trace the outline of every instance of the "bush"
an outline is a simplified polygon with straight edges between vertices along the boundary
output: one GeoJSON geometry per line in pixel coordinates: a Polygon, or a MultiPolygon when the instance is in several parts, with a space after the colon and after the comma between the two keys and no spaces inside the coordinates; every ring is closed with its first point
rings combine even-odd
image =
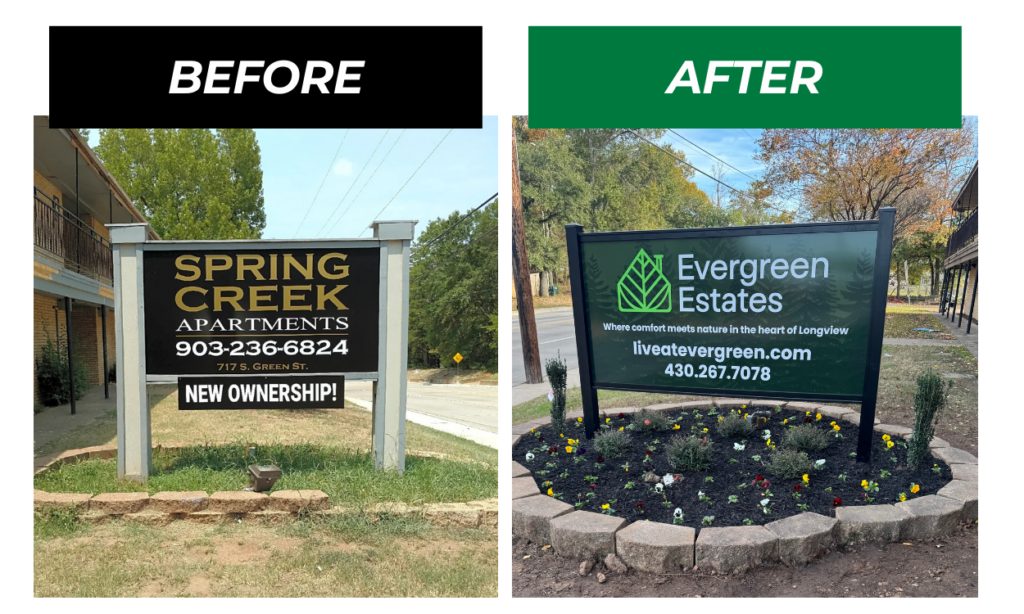
{"type": "Polygon", "coordinates": [[[752,425],[739,414],[731,413],[724,416],[722,420],[717,423],[717,429],[719,434],[731,438],[741,438],[750,434],[752,430],[752,425]]]}
{"type": "Polygon", "coordinates": [[[649,433],[667,429],[670,427],[671,422],[664,414],[646,409],[642,410],[633,414],[631,420],[634,430],[638,430],[642,432],[649,433]]]}
{"type": "Polygon", "coordinates": [[[109,366],[107,377],[109,383],[116,383],[116,362],[112,362],[109,366]]]}
{"type": "Polygon", "coordinates": [[[830,437],[829,433],[816,427],[812,424],[800,424],[802,425],[787,429],[783,437],[785,446],[804,452],[816,452],[824,449],[830,444],[830,437]]]}
{"type": "Polygon", "coordinates": [[[565,419],[566,395],[567,367],[565,361],[561,359],[559,354],[557,358],[547,360],[545,366],[549,381],[552,388],[553,396],[552,405],[550,411],[552,427],[556,430],[560,430],[564,428],[565,419]]]}
{"type": "Polygon", "coordinates": [[[593,441],[593,446],[597,451],[601,455],[608,459],[620,457],[627,452],[631,442],[631,438],[629,434],[623,431],[613,430],[597,432],[593,441]]]}
{"type": "Polygon", "coordinates": [[[934,436],[934,419],[936,415],[945,405],[952,382],[944,382],[939,374],[929,369],[917,378],[917,390],[914,396],[914,405],[915,419],[913,436],[908,443],[908,468],[913,469],[918,467],[928,453],[931,440],[934,436]]]}
{"type": "Polygon", "coordinates": [[[787,448],[778,451],[772,454],[768,467],[770,472],[775,475],[784,479],[790,479],[802,476],[814,470],[815,466],[814,462],[810,460],[805,452],[787,448]]]}
{"type": "MultiPolygon", "coordinates": [[[[36,361],[36,371],[39,401],[45,406],[56,406],[70,402],[70,379],[68,366],[66,337],[58,337],[57,342],[53,342],[48,338],[42,349],[42,354],[36,361]]],[[[88,373],[84,364],[76,357],[73,361],[73,372],[76,400],[84,395],[89,385],[88,380],[88,373]]]]}
{"type": "Polygon", "coordinates": [[[675,436],[669,441],[666,447],[666,453],[669,464],[677,471],[701,471],[707,469],[711,464],[713,441],[691,435],[686,437],[675,436]]]}

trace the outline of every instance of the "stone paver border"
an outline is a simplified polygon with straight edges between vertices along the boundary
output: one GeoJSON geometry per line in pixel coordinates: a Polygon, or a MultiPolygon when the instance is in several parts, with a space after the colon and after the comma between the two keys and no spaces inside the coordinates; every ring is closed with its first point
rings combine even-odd
{"type": "MultiPolygon", "coordinates": [[[[633,569],[665,574],[694,566],[726,573],[741,573],[758,565],[781,561],[787,564],[806,563],[828,553],[837,546],[866,541],[928,540],[948,535],[962,523],[978,521],[978,458],[935,437],[930,444],[930,453],[948,463],[954,478],[937,493],[900,503],[836,508],[836,518],[810,513],[797,514],[762,526],[714,527],[700,529],[647,521],[628,523],[624,518],[574,510],[569,504],[541,495],[529,470],[513,461],[513,534],[551,547],[558,555],[580,559],[601,560],[608,554],[615,554],[633,569]]],[[[788,409],[817,412],[859,425],[860,413],[845,408],[801,402],[773,402],[788,409]]],[[[717,400],[653,405],[645,408],[654,411],[710,407],[727,408],[773,401],[721,399],[717,400]]],[[[539,418],[512,427],[512,447],[534,428],[550,425],[550,418],[539,418]]],[[[913,431],[905,426],[880,424],[876,418],[873,430],[910,440],[913,431]]],[[[601,411],[606,414],[633,413],[641,408],[616,408],[601,411]]]]}
{"type": "MultiPolygon", "coordinates": [[[[498,529],[498,498],[459,503],[440,503],[411,506],[399,503],[382,503],[360,510],[330,505],[328,494],[318,490],[279,490],[267,494],[248,491],[227,491],[208,493],[203,491],[143,493],[101,493],[94,496],[80,493],[55,493],[34,490],[34,509],[37,514],[53,508],[75,510],[81,519],[93,523],[102,523],[117,519],[157,526],[180,520],[202,523],[235,522],[239,520],[267,523],[290,522],[304,515],[315,517],[341,516],[356,513],[367,513],[376,518],[384,516],[419,516],[439,527],[486,527],[498,529]]],[[[36,459],[35,476],[63,464],[72,464],[86,460],[116,458],[116,445],[77,449],[36,459]]],[[[409,451],[408,455],[444,458],[444,454],[422,451],[409,451]]],[[[177,449],[193,446],[189,444],[153,446],[157,449],[177,449]]],[[[211,445],[227,445],[233,442],[219,442],[211,445]]]]}

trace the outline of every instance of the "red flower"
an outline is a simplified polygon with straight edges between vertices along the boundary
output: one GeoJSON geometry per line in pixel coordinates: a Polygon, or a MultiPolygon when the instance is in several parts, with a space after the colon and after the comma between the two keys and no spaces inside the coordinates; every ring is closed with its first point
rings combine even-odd
{"type": "Polygon", "coordinates": [[[647,456],[651,456],[652,454],[653,453],[649,450],[646,450],[645,453],[647,456]]]}
{"type": "Polygon", "coordinates": [[[802,485],[798,484],[793,487],[794,492],[796,492],[802,490],[802,485]]]}
{"type": "Polygon", "coordinates": [[[637,508],[642,511],[644,508],[644,504],[641,502],[640,502],[636,504],[636,506],[637,508]]]}
{"type": "Polygon", "coordinates": [[[595,490],[596,490],[596,485],[594,484],[590,484],[589,487],[592,491],[595,490]]]}
{"type": "Polygon", "coordinates": [[[758,483],[764,480],[764,479],[761,475],[757,475],[755,478],[755,482],[759,482],[758,483]]]}
{"type": "Polygon", "coordinates": [[[618,417],[619,419],[623,419],[624,417],[624,413],[619,412],[618,417]]]}
{"type": "Polygon", "coordinates": [[[539,443],[544,441],[544,439],[542,436],[538,438],[539,443]]]}
{"type": "Polygon", "coordinates": [[[604,461],[603,456],[599,455],[597,459],[598,464],[599,463],[603,463],[604,461]]]}
{"type": "Polygon", "coordinates": [[[768,480],[764,480],[761,484],[762,489],[766,489],[769,487],[770,483],[768,480]]]}
{"type": "Polygon", "coordinates": [[[833,507],[838,507],[842,505],[842,499],[837,497],[833,499],[832,504],[833,507]]]}
{"type": "Polygon", "coordinates": [[[812,418],[809,416],[805,416],[804,421],[804,423],[810,423],[812,422],[812,418]]]}

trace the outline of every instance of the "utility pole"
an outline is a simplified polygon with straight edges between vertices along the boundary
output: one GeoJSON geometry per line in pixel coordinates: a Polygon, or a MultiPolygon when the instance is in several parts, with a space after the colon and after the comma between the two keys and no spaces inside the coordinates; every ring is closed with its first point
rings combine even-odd
{"type": "Polygon", "coordinates": [[[518,303],[518,313],[524,364],[527,383],[531,384],[542,383],[543,377],[540,362],[538,341],[533,302],[532,287],[530,281],[530,267],[526,247],[525,228],[522,207],[518,165],[518,156],[514,128],[513,130],[513,166],[512,173],[513,191],[512,196],[513,272],[516,296],[518,303]]]}

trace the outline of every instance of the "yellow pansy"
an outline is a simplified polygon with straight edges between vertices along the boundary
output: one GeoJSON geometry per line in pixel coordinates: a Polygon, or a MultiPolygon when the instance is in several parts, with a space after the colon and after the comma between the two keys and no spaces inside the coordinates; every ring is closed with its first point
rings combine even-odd
{"type": "Polygon", "coordinates": [[[578,417],[577,420],[577,422],[583,422],[583,418],[582,417],[578,417]]]}
{"type": "Polygon", "coordinates": [[[783,425],[784,423],[784,425],[788,423],[788,419],[784,419],[782,423],[783,425]]]}
{"type": "Polygon", "coordinates": [[[549,496],[553,496],[553,489],[551,488],[550,487],[547,491],[547,495],[549,496]]]}
{"type": "Polygon", "coordinates": [[[867,487],[868,483],[866,479],[864,480],[862,480],[861,485],[863,487],[867,487]]]}
{"type": "Polygon", "coordinates": [[[887,434],[883,434],[882,438],[884,442],[885,441],[890,441],[891,437],[887,434]]]}
{"type": "Polygon", "coordinates": [[[809,475],[807,474],[803,474],[802,478],[804,483],[809,483],[809,475]]]}
{"type": "Polygon", "coordinates": [[[912,490],[910,491],[915,494],[920,491],[920,486],[916,484],[913,484],[910,490],[912,490]]]}
{"type": "Polygon", "coordinates": [[[808,416],[812,415],[811,414],[810,410],[809,412],[808,410],[805,415],[808,416]]]}
{"type": "Polygon", "coordinates": [[[839,425],[833,425],[833,429],[836,431],[840,431],[840,429],[839,425]]]}
{"type": "Polygon", "coordinates": [[[886,447],[888,448],[892,448],[895,444],[891,441],[887,441],[886,443],[886,447]]]}
{"type": "Polygon", "coordinates": [[[624,431],[624,427],[620,427],[619,430],[620,431],[624,431]]]}
{"type": "Polygon", "coordinates": [[[769,447],[773,446],[770,438],[766,441],[766,446],[769,447]]]}
{"type": "Polygon", "coordinates": [[[601,507],[601,509],[606,510],[610,508],[610,505],[608,504],[603,504],[601,507]]]}
{"type": "Polygon", "coordinates": [[[819,413],[817,414],[816,415],[816,420],[820,420],[819,421],[822,419],[822,415],[819,413]]]}
{"type": "MultiPolygon", "coordinates": [[[[681,428],[680,425],[677,424],[672,427],[672,430],[678,430],[681,428]]],[[[621,427],[620,430],[622,430],[621,427]]]]}
{"type": "Polygon", "coordinates": [[[744,419],[746,419],[748,415],[747,413],[744,413],[743,416],[744,419]]]}
{"type": "Polygon", "coordinates": [[[610,423],[611,419],[610,418],[606,418],[606,423],[610,423]]]}
{"type": "Polygon", "coordinates": [[[719,422],[721,422],[725,419],[721,416],[719,416],[718,421],[719,422]]]}
{"type": "Polygon", "coordinates": [[[905,493],[900,493],[899,498],[900,501],[902,502],[906,501],[906,497],[905,493]]]}
{"type": "Polygon", "coordinates": [[[573,447],[571,446],[565,446],[565,449],[566,453],[572,453],[573,449],[573,447]]]}
{"type": "Polygon", "coordinates": [[[534,433],[535,432],[535,428],[531,428],[531,433],[534,433]]]}
{"type": "Polygon", "coordinates": [[[708,432],[708,428],[703,428],[702,431],[703,433],[707,433],[708,432]]]}

